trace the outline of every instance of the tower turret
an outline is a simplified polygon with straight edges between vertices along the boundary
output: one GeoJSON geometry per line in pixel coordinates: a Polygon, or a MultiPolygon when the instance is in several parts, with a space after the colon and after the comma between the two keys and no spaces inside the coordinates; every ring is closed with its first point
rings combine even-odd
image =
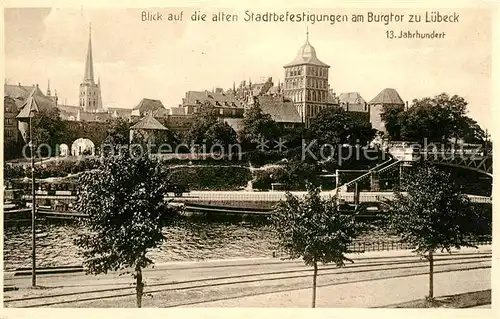
{"type": "Polygon", "coordinates": [[[103,111],[100,85],[100,81],[96,84],[94,79],[93,56],[92,51],[91,28],[89,23],[89,36],[85,66],[83,81],[80,85],[79,104],[83,109],[84,111],[91,112],[99,112],[103,111]]]}

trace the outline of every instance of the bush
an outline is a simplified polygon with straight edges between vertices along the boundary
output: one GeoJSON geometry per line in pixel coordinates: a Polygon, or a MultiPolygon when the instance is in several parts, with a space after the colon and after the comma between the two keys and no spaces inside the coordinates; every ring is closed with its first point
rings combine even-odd
{"type": "Polygon", "coordinates": [[[251,178],[251,174],[248,168],[240,167],[219,167],[215,166],[205,167],[194,167],[185,167],[167,168],[169,179],[172,184],[178,184],[187,186],[191,190],[236,190],[246,186],[248,182],[251,178]]]}
{"type": "Polygon", "coordinates": [[[318,186],[320,183],[319,174],[321,173],[318,166],[300,161],[293,161],[283,165],[283,166],[266,170],[259,170],[254,172],[254,188],[267,189],[271,189],[271,183],[281,183],[286,185],[287,190],[305,190],[308,182],[318,186]]]}
{"type": "Polygon", "coordinates": [[[26,177],[27,175],[25,174],[29,174],[29,172],[24,170],[25,169],[21,166],[12,166],[5,163],[4,164],[4,180],[8,180],[26,177]]]}

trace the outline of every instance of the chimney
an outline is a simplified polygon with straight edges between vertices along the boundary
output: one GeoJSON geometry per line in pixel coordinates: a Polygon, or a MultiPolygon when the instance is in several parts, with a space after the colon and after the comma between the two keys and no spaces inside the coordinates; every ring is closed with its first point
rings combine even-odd
{"type": "Polygon", "coordinates": [[[21,84],[22,83],[18,82],[18,86],[21,86],[21,84]]]}
{"type": "Polygon", "coordinates": [[[408,101],[406,101],[405,104],[405,110],[408,110],[408,101]]]}
{"type": "Polygon", "coordinates": [[[39,85],[37,83],[36,86],[37,90],[39,87],[39,85]]]}

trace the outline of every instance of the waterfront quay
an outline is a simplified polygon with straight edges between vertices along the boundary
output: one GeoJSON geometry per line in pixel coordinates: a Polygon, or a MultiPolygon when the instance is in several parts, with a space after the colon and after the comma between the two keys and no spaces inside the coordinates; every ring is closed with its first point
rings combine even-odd
{"type": "MultiPolygon", "coordinates": [[[[165,197],[168,200],[172,199],[176,203],[195,203],[230,207],[235,208],[263,209],[266,210],[271,209],[274,204],[281,200],[285,199],[285,191],[269,191],[265,192],[255,191],[191,191],[188,193],[184,193],[183,196],[174,196],[174,194],[170,194],[165,197]]],[[[58,203],[69,204],[73,203],[78,197],[61,192],[50,195],[39,192],[36,197],[38,205],[42,205],[46,201],[53,201],[58,203]]],[[[359,203],[377,203],[394,197],[394,192],[359,192],[359,203]]],[[[320,193],[323,198],[328,198],[337,195],[340,201],[351,203],[355,203],[355,192],[349,192],[325,191],[320,193]]],[[[477,203],[491,203],[493,198],[486,196],[468,195],[472,202],[477,203]]],[[[303,196],[307,192],[295,191],[290,193],[297,196],[303,196]]],[[[27,195],[22,198],[30,202],[31,196],[27,195]]]]}
{"type": "MultiPolygon", "coordinates": [[[[309,306],[312,268],[305,266],[301,260],[282,260],[278,258],[241,259],[166,263],[144,270],[144,278],[146,283],[144,307],[305,307],[309,306]]],[[[355,262],[340,269],[332,265],[320,265],[318,276],[318,307],[385,307],[422,298],[426,294],[428,275],[428,263],[407,249],[399,251],[371,252],[350,255],[355,262]]],[[[65,274],[47,274],[38,276],[38,284],[45,289],[31,289],[29,275],[16,276],[14,272],[5,272],[3,285],[14,290],[4,292],[4,307],[130,307],[134,305],[135,288],[129,275],[119,276],[117,272],[111,272],[106,275],[86,275],[82,272],[65,274]]],[[[484,245],[476,249],[470,248],[452,251],[452,254],[437,253],[435,263],[436,297],[491,289],[490,279],[491,265],[491,245],[484,245]]]]}

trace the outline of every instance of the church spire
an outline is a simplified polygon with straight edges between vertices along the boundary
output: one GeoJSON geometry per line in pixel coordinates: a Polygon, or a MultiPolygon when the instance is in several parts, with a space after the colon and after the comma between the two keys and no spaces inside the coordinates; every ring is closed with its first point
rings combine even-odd
{"type": "Polygon", "coordinates": [[[87,52],[87,56],[85,65],[85,69],[84,82],[87,82],[94,83],[93,62],[92,55],[91,34],[91,26],[89,23],[89,39],[87,52]]]}
{"type": "Polygon", "coordinates": [[[50,83],[50,79],[48,79],[47,94],[45,95],[50,96],[51,96],[50,83]]]}

